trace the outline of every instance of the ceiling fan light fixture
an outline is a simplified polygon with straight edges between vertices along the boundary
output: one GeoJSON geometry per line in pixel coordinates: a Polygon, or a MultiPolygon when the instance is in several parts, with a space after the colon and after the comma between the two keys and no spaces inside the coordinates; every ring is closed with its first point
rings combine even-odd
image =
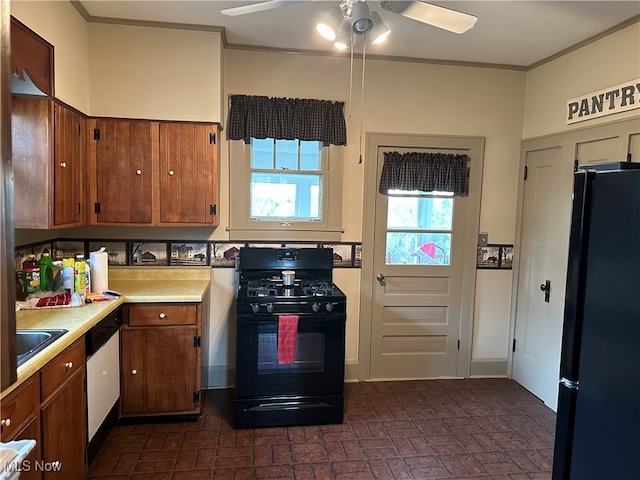
{"type": "Polygon", "coordinates": [[[359,0],[354,3],[351,11],[352,27],[353,32],[358,35],[367,35],[373,28],[374,24],[372,18],[371,18],[369,9],[367,5],[364,1],[359,0]]]}
{"type": "Polygon", "coordinates": [[[320,21],[316,25],[316,30],[325,38],[332,41],[336,38],[337,29],[343,20],[344,16],[342,9],[338,6],[333,6],[327,10],[320,21]]]}
{"type": "Polygon", "coordinates": [[[352,42],[352,30],[351,19],[348,17],[344,17],[342,21],[337,30],[336,38],[334,43],[334,47],[338,50],[344,50],[351,46],[352,42]]]}
{"type": "Polygon", "coordinates": [[[370,37],[372,44],[380,44],[384,42],[391,32],[390,28],[385,24],[380,16],[376,11],[371,12],[371,16],[374,25],[370,33],[370,37]]]}

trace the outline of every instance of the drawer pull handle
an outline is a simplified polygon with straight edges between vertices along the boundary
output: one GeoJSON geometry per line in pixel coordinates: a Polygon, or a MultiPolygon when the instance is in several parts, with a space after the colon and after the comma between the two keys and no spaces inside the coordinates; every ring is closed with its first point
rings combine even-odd
{"type": "Polygon", "coordinates": [[[73,363],[71,362],[66,362],[65,365],[65,369],[68,370],[72,369],[73,367],[73,363]]]}
{"type": "Polygon", "coordinates": [[[161,319],[167,318],[166,317],[165,313],[160,313],[159,316],[160,320],[161,319]]]}
{"type": "Polygon", "coordinates": [[[66,168],[67,166],[66,162],[61,162],[60,164],[61,168],[66,168]]]}
{"type": "Polygon", "coordinates": [[[172,170],[171,170],[168,172],[169,176],[173,176],[174,175],[174,171],[172,170]]]}
{"type": "Polygon", "coordinates": [[[136,375],[138,373],[136,369],[134,369],[131,371],[132,375],[136,375]]]}
{"type": "Polygon", "coordinates": [[[6,419],[2,419],[1,422],[1,426],[4,427],[9,427],[11,423],[10,417],[6,419]]]}
{"type": "Polygon", "coordinates": [[[135,171],[136,175],[141,175],[142,173],[143,172],[139,169],[135,171]]]}

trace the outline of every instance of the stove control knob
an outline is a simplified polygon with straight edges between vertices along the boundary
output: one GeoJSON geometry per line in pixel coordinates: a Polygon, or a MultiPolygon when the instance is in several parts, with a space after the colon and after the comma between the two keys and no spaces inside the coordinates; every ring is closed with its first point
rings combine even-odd
{"type": "Polygon", "coordinates": [[[258,313],[259,311],[260,306],[259,305],[254,303],[255,304],[251,304],[251,308],[253,312],[254,313],[258,313]]]}
{"type": "Polygon", "coordinates": [[[326,310],[329,312],[331,312],[333,310],[334,306],[334,304],[332,303],[327,303],[325,306],[326,310]]]}
{"type": "Polygon", "coordinates": [[[314,312],[318,312],[320,309],[320,304],[316,302],[317,303],[313,303],[311,307],[313,311],[314,312]]]}
{"type": "Polygon", "coordinates": [[[273,313],[274,309],[274,305],[272,303],[268,303],[267,305],[266,303],[266,309],[268,313],[273,313]]]}

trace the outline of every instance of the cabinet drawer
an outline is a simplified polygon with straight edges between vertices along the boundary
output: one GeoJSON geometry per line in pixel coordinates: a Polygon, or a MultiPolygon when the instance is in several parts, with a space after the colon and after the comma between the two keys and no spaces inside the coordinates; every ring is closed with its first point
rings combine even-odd
{"type": "Polygon", "coordinates": [[[167,325],[192,325],[196,324],[197,312],[197,305],[193,304],[177,305],[156,304],[154,305],[132,305],[128,307],[129,313],[129,326],[167,325]]]}
{"type": "Polygon", "coordinates": [[[84,336],[82,338],[62,352],[44,366],[40,371],[41,389],[41,400],[43,401],[47,398],[69,378],[79,370],[84,368],[85,356],[84,336]]]}
{"type": "Polygon", "coordinates": [[[37,390],[37,376],[32,376],[13,392],[3,399],[0,406],[2,423],[0,437],[2,441],[6,441],[11,440],[12,436],[25,421],[30,416],[36,411],[39,411],[39,406],[37,390]]]}

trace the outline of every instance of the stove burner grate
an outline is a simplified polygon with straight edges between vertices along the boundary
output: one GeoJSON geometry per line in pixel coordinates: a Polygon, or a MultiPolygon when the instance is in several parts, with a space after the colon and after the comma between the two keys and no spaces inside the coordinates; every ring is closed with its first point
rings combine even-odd
{"type": "Polygon", "coordinates": [[[331,284],[327,282],[323,281],[318,281],[316,282],[305,282],[301,285],[304,295],[313,296],[328,296],[334,294],[334,290],[331,284]]]}

